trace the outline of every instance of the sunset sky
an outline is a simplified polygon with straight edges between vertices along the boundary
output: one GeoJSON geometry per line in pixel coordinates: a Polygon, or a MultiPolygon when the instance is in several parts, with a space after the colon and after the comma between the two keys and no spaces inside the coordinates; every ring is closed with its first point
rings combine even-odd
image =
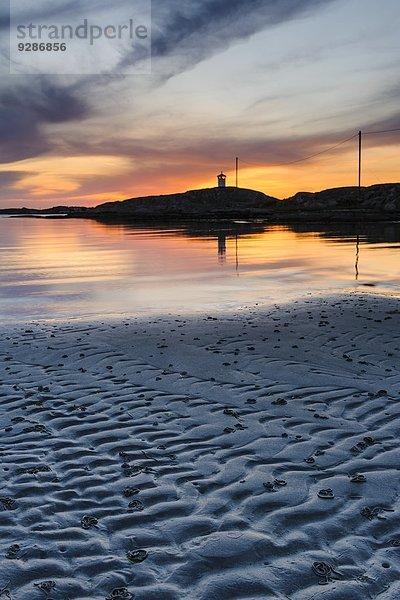
{"type": "MultiPolygon", "coordinates": [[[[368,132],[400,128],[400,35],[400,3],[396,0],[162,0],[152,1],[152,74],[128,75],[129,53],[115,70],[98,75],[9,75],[9,14],[0,8],[1,55],[0,64],[0,207],[22,206],[95,205],[105,201],[154,194],[170,193],[216,185],[216,175],[221,169],[228,173],[228,184],[234,185],[234,156],[241,157],[240,186],[260,190],[283,199],[301,190],[310,191],[357,183],[357,138],[353,139],[327,154],[292,165],[280,165],[318,153],[356,134],[359,129],[368,132]]],[[[400,132],[364,136],[364,185],[400,180],[400,132]]],[[[95,17],[106,0],[59,0],[51,5],[56,19],[58,9],[66,20],[88,6],[95,17]]],[[[38,0],[35,6],[47,11],[49,0],[38,0]]],[[[127,7],[125,0],[116,0],[115,6],[127,7]]]]}

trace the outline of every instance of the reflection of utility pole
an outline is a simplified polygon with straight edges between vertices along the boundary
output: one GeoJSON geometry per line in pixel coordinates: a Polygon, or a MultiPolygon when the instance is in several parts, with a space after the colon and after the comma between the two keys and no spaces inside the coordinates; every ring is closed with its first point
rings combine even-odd
{"type": "Polygon", "coordinates": [[[219,236],[218,234],[218,253],[220,262],[225,262],[226,258],[226,237],[224,234],[220,234],[219,236]]]}
{"type": "Polygon", "coordinates": [[[355,277],[356,281],[358,281],[359,275],[359,263],[360,245],[360,241],[359,234],[357,234],[356,249],[356,253],[355,272],[355,277]]]}
{"type": "Polygon", "coordinates": [[[362,133],[360,130],[358,135],[359,141],[359,155],[358,176],[358,190],[359,200],[361,196],[361,178],[362,158],[362,133]]]}
{"type": "Polygon", "coordinates": [[[236,270],[238,278],[240,274],[239,271],[239,261],[238,244],[238,236],[236,233],[236,270]]]}
{"type": "MultiPolygon", "coordinates": [[[[227,248],[226,244],[227,236],[221,232],[218,236],[218,255],[220,263],[226,263],[226,258],[227,248]]],[[[235,236],[235,245],[236,267],[236,272],[239,277],[239,266],[240,268],[239,259],[239,245],[238,243],[239,237],[237,233],[235,236]]]]}

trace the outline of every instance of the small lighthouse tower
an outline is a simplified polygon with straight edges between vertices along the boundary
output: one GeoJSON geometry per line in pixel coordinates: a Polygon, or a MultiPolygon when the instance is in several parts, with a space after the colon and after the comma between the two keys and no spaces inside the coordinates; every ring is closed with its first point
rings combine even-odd
{"type": "Polygon", "coordinates": [[[218,180],[218,187],[221,188],[225,188],[226,186],[226,176],[221,170],[221,173],[217,176],[218,180]]]}

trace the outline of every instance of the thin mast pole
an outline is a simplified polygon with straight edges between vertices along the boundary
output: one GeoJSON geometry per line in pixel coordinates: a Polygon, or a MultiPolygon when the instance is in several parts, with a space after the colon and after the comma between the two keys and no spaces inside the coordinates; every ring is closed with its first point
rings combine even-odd
{"type": "Polygon", "coordinates": [[[360,130],[358,135],[359,139],[359,148],[358,155],[359,159],[358,166],[358,184],[359,194],[360,196],[361,190],[361,180],[362,160],[362,133],[360,130]]]}
{"type": "Polygon", "coordinates": [[[240,158],[236,157],[236,188],[238,188],[238,183],[239,167],[239,159],[240,158]]]}

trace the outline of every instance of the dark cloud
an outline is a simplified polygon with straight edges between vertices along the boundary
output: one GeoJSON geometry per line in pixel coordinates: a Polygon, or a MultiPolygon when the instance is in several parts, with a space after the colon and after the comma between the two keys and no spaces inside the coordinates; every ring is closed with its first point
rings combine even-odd
{"type": "Polygon", "coordinates": [[[9,25],[9,16],[4,14],[1,14],[0,12],[0,30],[5,29],[7,29],[9,25]]]}
{"type": "Polygon", "coordinates": [[[14,206],[21,206],[21,203],[24,203],[23,193],[20,189],[16,189],[15,185],[26,177],[34,174],[27,171],[0,171],[0,209],[5,207],[10,208],[14,206]]]}
{"type": "Polygon", "coordinates": [[[3,188],[14,184],[25,177],[30,174],[29,172],[25,172],[19,171],[21,172],[7,171],[0,171],[0,188],[3,188]]]}
{"type": "Polygon", "coordinates": [[[49,123],[57,123],[70,121],[80,119],[86,116],[88,110],[86,103],[74,93],[74,88],[62,87],[58,87],[45,78],[36,79],[35,85],[28,92],[27,85],[21,89],[17,89],[0,93],[0,106],[8,109],[12,108],[22,113],[30,112],[36,120],[49,123]]]}
{"type": "Polygon", "coordinates": [[[172,60],[171,71],[188,67],[198,62],[237,41],[244,39],[261,30],[293,19],[337,0],[254,0],[250,3],[242,0],[193,0],[189,3],[185,3],[180,0],[152,0],[152,49],[153,59],[166,57],[172,60]]]}
{"type": "Polygon", "coordinates": [[[47,151],[50,146],[39,131],[38,122],[29,110],[23,111],[11,106],[2,106],[0,103],[0,162],[5,163],[21,160],[39,155],[47,151]]]}
{"type": "MultiPolygon", "coordinates": [[[[12,15],[18,15],[21,22],[28,22],[34,20],[46,19],[46,23],[53,18],[58,22],[62,19],[65,21],[78,14],[95,14],[98,9],[109,6],[109,0],[59,0],[57,3],[40,1],[30,5],[28,9],[22,10],[16,5],[12,15]]],[[[7,2],[0,6],[0,29],[9,29],[10,15],[10,4],[7,2]]]]}
{"type": "MultiPolygon", "coordinates": [[[[0,58],[1,83],[0,92],[0,164],[34,157],[50,151],[60,143],[58,139],[50,137],[44,130],[44,125],[80,121],[91,115],[92,111],[87,100],[96,82],[93,77],[80,77],[71,85],[73,78],[38,75],[18,76],[9,74],[9,46],[8,35],[10,12],[8,3],[0,5],[0,58]]],[[[47,20],[53,17],[68,22],[68,18],[77,14],[95,15],[97,10],[110,4],[107,0],[61,0],[56,5],[48,0],[42,0],[29,7],[25,20],[38,19],[43,15],[47,20]]],[[[103,85],[108,80],[102,77],[103,85]]]]}
{"type": "Polygon", "coordinates": [[[0,31],[3,29],[8,29],[9,25],[10,13],[10,6],[8,2],[6,2],[0,4],[0,31]]]}
{"type": "MultiPolygon", "coordinates": [[[[336,0],[254,0],[250,3],[242,0],[193,0],[189,3],[178,0],[152,0],[152,47],[153,71],[162,79],[166,79],[194,65],[228,47],[233,43],[247,38],[253,34],[268,27],[291,20],[336,0]]],[[[121,60],[118,69],[122,71],[137,60],[137,48],[133,48],[131,53],[127,53],[121,60]]]]}
{"type": "Polygon", "coordinates": [[[179,44],[195,34],[211,34],[219,31],[219,38],[240,37],[248,35],[261,29],[268,25],[280,23],[291,19],[299,14],[324,3],[322,0],[254,0],[250,3],[243,2],[243,0],[195,0],[186,5],[179,0],[171,0],[167,3],[163,0],[153,0],[152,8],[153,12],[153,23],[156,30],[153,41],[153,52],[155,56],[168,54],[176,49],[179,44]]]}
{"type": "MultiPolygon", "coordinates": [[[[160,135],[155,146],[153,140],[118,138],[110,136],[107,141],[107,154],[132,160],[132,166],[158,171],[158,177],[168,167],[175,166],[179,169],[190,167],[191,172],[212,170],[217,165],[225,170],[229,169],[229,160],[233,164],[234,158],[237,154],[243,161],[269,166],[298,160],[337,144],[355,132],[344,131],[332,133],[311,134],[289,139],[269,138],[268,140],[235,135],[234,131],[230,134],[223,128],[219,130],[215,126],[212,137],[203,136],[197,131],[191,136],[172,138],[160,135]]],[[[66,151],[74,155],[102,155],[104,150],[101,140],[93,138],[88,142],[70,139],[66,151]]],[[[343,151],[343,147],[338,147],[337,152],[343,151]]],[[[158,178],[154,175],[151,179],[158,178]]]]}
{"type": "MultiPolygon", "coordinates": [[[[400,111],[397,111],[393,114],[383,119],[369,122],[364,124],[364,126],[359,128],[365,132],[376,132],[389,130],[396,129],[400,129],[400,111]]],[[[399,132],[397,132],[397,142],[399,138],[399,132]]]]}
{"type": "Polygon", "coordinates": [[[29,86],[25,83],[4,91],[0,92],[0,162],[10,162],[24,159],[42,154],[51,148],[55,142],[46,137],[41,128],[44,124],[74,121],[83,119],[90,113],[87,104],[79,95],[74,87],[57,86],[45,78],[28,78],[29,86]]]}

